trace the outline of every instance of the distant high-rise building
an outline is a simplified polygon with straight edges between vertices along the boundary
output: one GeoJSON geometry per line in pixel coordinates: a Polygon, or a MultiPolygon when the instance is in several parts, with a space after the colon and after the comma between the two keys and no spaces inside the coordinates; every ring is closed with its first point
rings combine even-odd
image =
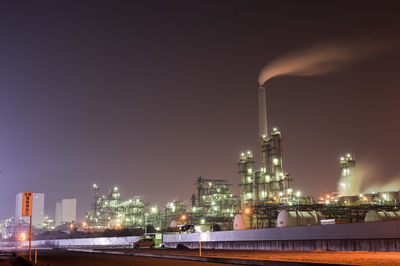
{"type": "Polygon", "coordinates": [[[61,199],[56,202],[55,218],[55,222],[56,226],[62,225],[62,224],[71,222],[76,221],[76,204],[77,200],[75,199],[61,199]]]}
{"type": "MultiPolygon", "coordinates": [[[[44,193],[33,193],[32,212],[32,225],[39,225],[43,223],[44,219],[44,193]]],[[[22,210],[23,204],[22,200],[23,196],[23,192],[16,194],[16,199],[15,218],[15,222],[17,223],[22,222],[29,223],[29,217],[22,217],[22,210]]]]}

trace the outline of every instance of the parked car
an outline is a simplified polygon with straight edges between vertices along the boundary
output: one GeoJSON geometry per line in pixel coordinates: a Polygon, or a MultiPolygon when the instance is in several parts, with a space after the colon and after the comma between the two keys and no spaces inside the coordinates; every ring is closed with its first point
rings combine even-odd
{"type": "Polygon", "coordinates": [[[146,247],[150,248],[154,248],[155,247],[155,243],[154,239],[150,238],[143,238],[145,239],[140,239],[140,240],[135,242],[133,245],[134,248],[136,249],[146,247]]]}

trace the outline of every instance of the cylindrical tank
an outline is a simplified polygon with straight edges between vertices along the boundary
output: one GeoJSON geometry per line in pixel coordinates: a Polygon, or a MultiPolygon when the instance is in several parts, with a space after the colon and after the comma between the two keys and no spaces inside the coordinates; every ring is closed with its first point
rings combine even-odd
{"type": "Polygon", "coordinates": [[[391,221],[400,220],[400,211],[395,212],[389,211],[383,211],[371,210],[366,214],[364,222],[372,222],[387,221],[391,221]]]}
{"type": "Polygon", "coordinates": [[[319,212],[313,211],[293,211],[283,210],[279,212],[277,219],[277,227],[284,227],[299,226],[316,225],[320,224],[320,221],[323,215],[319,212]]]}
{"type": "Polygon", "coordinates": [[[234,220],[233,229],[236,230],[241,230],[248,229],[250,228],[249,223],[250,223],[249,216],[241,214],[239,214],[235,216],[234,220]]]}

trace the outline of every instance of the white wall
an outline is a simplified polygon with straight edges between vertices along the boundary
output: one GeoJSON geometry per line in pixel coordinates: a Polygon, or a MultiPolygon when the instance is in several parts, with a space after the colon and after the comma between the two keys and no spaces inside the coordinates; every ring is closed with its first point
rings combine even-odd
{"type": "Polygon", "coordinates": [[[56,202],[56,206],[55,219],[56,226],[66,223],[76,221],[76,204],[77,200],[75,199],[61,199],[56,202]]]}
{"type": "MultiPolygon", "coordinates": [[[[44,193],[33,193],[32,212],[32,224],[35,225],[42,224],[44,220],[44,193]]],[[[23,220],[24,222],[29,223],[29,217],[22,217],[22,200],[23,192],[16,194],[16,198],[15,217],[16,221],[18,221],[23,220]]]]}

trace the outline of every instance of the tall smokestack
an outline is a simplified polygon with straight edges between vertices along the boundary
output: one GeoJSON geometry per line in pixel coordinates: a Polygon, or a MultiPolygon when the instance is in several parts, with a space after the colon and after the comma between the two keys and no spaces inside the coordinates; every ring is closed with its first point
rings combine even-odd
{"type": "Polygon", "coordinates": [[[266,90],[265,88],[262,84],[259,88],[258,92],[258,102],[259,122],[259,135],[261,143],[264,137],[264,136],[268,136],[267,121],[266,99],[266,90]]]}
{"type": "Polygon", "coordinates": [[[258,113],[259,119],[259,142],[261,154],[260,155],[260,167],[263,168],[268,168],[269,171],[268,163],[269,165],[269,159],[267,154],[269,154],[269,147],[267,146],[263,147],[265,137],[268,137],[267,119],[266,98],[266,90],[264,86],[260,85],[258,92],[258,107],[259,115],[258,113]]]}

